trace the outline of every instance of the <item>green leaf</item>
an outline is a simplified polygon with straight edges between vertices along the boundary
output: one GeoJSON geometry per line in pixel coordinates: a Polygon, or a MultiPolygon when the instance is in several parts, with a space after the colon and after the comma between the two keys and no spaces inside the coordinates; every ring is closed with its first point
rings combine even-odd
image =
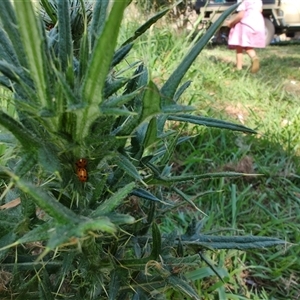
{"type": "MultiPolygon", "coordinates": [[[[195,107],[194,106],[184,105],[178,105],[174,103],[170,105],[166,105],[162,107],[163,112],[166,114],[172,114],[177,113],[190,112],[195,111],[195,107]]],[[[166,118],[167,120],[167,117],[166,118]]]]}
{"type": "Polygon", "coordinates": [[[199,255],[204,262],[208,265],[216,276],[224,283],[224,281],[221,275],[218,271],[217,269],[211,260],[208,259],[205,255],[201,253],[201,252],[200,250],[199,255]]]}
{"type": "MultiPolygon", "coordinates": [[[[164,258],[164,260],[166,264],[178,266],[183,265],[192,267],[199,267],[199,255],[197,254],[190,254],[188,255],[183,257],[177,256],[179,257],[175,257],[168,255],[167,254],[164,258]]],[[[173,238],[173,242],[172,246],[170,245],[168,250],[166,249],[170,253],[173,249],[174,245],[174,241],[177,239],[174,240],[173,238]],[[170,246],[171,248],[172,250],[170,250],[170,246]]]]}
{"type": "MultiPolygon", "coordinates": [[[[200,180],[204,179],[223,178],[221,177],[230,178],[235,178],[243,176],[252,176],[255,174],[246,174],[233,172],[220,172],[218,173],[209,173],[196,175],[190,174],[192,175],[171,176],[172,177],[159,176],[159,175],[155,178],[151,178],[147,181],[148,180],[145,180],[147,184],[165,184],[170,185],[176,182],[184,182],[192,180],[200,180]]],[[[146,165],[150,167],[149,163],[146,165]]],[[[256,176],[260,174],[256,174],[255,173],[256,176]]]]}
{"type": "Polygon", "coordinates": [[[131,78],[127,84],[125,90],[124,94],[126,94],[134,92],[136,90],[146,86],[148,81],[148,73],[147,69],[143,64],[139,64],[131,78]]]}
{"type": "MultiPolygon", "coordinates": [[[[121,129],[118,135],[123,136],[127,136],[133,133],[141,124],[141,120],[143,120],[141,116],[143,112],[142,113],[144,100],[147,108],[150,104],[152,91],[149,90],[145,100],[144,97],[145,90],[134,98],[132,106],[132,110],[139,115],[130,119],[125,124],[121,129]]],[[[138,89],[144,89],[148,83],[148,86],[152,84],[148,82],[148,70],[142,65],[140,65],[135,72],[132,79],[128,83],[125,90],[124,94],[133,92],[138,89]]],[[[151,112],[151,107],[150,110],[147,109],[144,112],[144,117],[147,117],[148,112],[151,112]]],[[[155,111],[157,107],[157,98],[156,101],[154,109],[155,111]]],[[[159,98],[159,94],[155,96],[159,98]]],[[[124,138],[124,146],[126,142],[124,138]]]]}
{"type": "Polygon", "coordinates": [[[179,143],[179,133],[177,133],[176,136],[173,137],[171,136],[169,143],[165,145],[164,149],[161,152],[162,156],[160,159],[160,163],[163,165],[165,165],[164,170],[161,174],[161,176],[166,177],[170,177],[171,175],[171,170],[168,170],[171,168],[168,168],[168,162],[170,161],[171,157],[175,151],[176,148],[179,143]],[[165,172],[168,171],[170,172],[165,172]]]}
{"type": "Polygon", "coordinates": [[[176,290],[184,294],[189,297],[189,299],[197,300],[201,300],[198,296],[198,295],[192,288],[190,284],[186,281],[182,279],[177,276],[172,275],[167,278],[167,282],[176,290]]]}
{"type": "Polygon", "coordinates": [[[182,191],[175,187],[173,187],[173,190],[185,200],[183,201],[185,201],[190,205],[196,210],[206,216],[207,216],[203,211],[198,208],[196,204],[191,200],[196,199],[198,198],[194,196],[192,197],[187,195],[182,191]]]}
{"type": "Polygon", "coordinates": [[[25,234],[19,239],[16,242],[18,245],[32,242],[41,241],[45,241],[49,239],[50,235],[51,229],[55,228],[55,223],[52,221],[45,223],[38,226],[32,229],[32,230],[25,234]]]}
{"type": "Polygon", "coordinates": [[[105,214],[114,225],[131,224],[133,224],[135,222],[135,218],[129,215],[120,214],[116,213],[112,212],[114,213],[105,214]]]}
{"type": "Polygon", "coordinates": [[[73,64],[73,52],[72,39],[70,19],[70,14],[68,13],[70,9],[69,5],[69,1],[59,1],[57,2],[58,24],[59,40],[58,44],[59,48],[59,58],[61,66],[61,69],[63,72],[66,71],[69,66],[73,64]]]}
{"type": "Polygon", "coordinates": [[[112,60],[111,67],[113,67],[120,63],[126,56],[130,51],[132,48],[133,44],[127,44],[116,51],[114,55],[112,60]]]}
{"type": "Polygon", "coordinates": [[[0,76],[0,85],[1,85],[6,88],[10,90],[14,89],[13,88],[12,82],[7,78],[4,76],[0,76]]]}
{"type": "Polygon", "coordinates": [[[116,107],[107,107],[103,106],[101,109],[102,114],[106,115],[110,115],[114,116],[118,115],[119,116],[132,116],[136,115],[136,113],[128,110],[127,109],[123,109],[116,107]]]}
{"type": "Polygon", "coordinates": [[[211,118],[193,115],[185,114],[180,114],[178,115],[172,115],[168,116],[168,120],[184,122],[186,122],[194,124],[217,128],[226,129],[237,131],[242,131],[242,132],[255,134],[257,132],[253,130],[242,125],[235,124],[228,122],[211,118]]]}
{"type": "Polygon", "coordinates": [[[157,127],[157,120],[156,118],[152,118],[146,127],[146,134],[145,134],[143,142],[141,146],[145,149],[152,145],[159,140],[158,136],[157,127]]]}
{"type": "Polygon", "coordinates": [[[15,182],[16,186],[21,189],[25,193],[31,196],[33,200],[39,208],[43,209],[47,213],[51,216],[59,223],[75,223],[75,224],[79,222],[78,217],[75,213],[60,203],[55,199],[45,192],[40,188],[20,179],[12,173],[6,170],[4,170],[15,182]]]}
{"type": "Polygon", "coordinates": [[[15,136],[9,133],[0,133],[0,144],[13,145],[15,145],[16,141],[15,137],[13,137],[15,136]]]}
{"type": "Polygon", "coordinates": [[[13,82],[18,83],[19,83],[21,79],[22,69],[20,68],[18,68],[11,64],[6,61],[1,61],[0,64],[0,72],[13,82]]]}
{"type": "Polygon", "coordinates": [[[105,99],[109,97],[115,93],[125,85],[128,81],[128,79],[126,78],[118,78],[111,81],[106,80],[103,92],[103,98],[105,99]]]}
{"type": "Polygon", "coordinates": [[[110,274],[109,292],[109,296],[108,299],[110,300],[114,300],[118,298],[117,295],[118,295],[121,283],[121,278],[125,275],[121,272],[119,272],[115,269],[116,270],[112,270],[110,274]]]}
{"type": "Polygon", "coordinates": [[[51,20],[53,24],[56,24],[57,22],[57,17],[56,12],[53,8],[53,6],[49,4],[49,0],[40,0],[41,3],[43,8],[44,8],[47,14],[51,20]]]}
{"type": "Polygon", "coordinates": [[[97,231],[106,232],[111,234],[115,233],[117,229],[115,225],[111,222],[109,218],[105,216],[101,216],[95,219],[89,219],[81,221],[78,225],[74,227],[75,232],[77,232],[73,234],[78,237],[82,237],[90,231],[97,231]]]}
{"type": "Polygon", "coordinates": [[[53,149],[49,143],[48,145],[42,146],[38,149],[38,159],[39,163],[43,166],[44,170],[45,170],[51,173],[54,173],[59,171],[61,166],[57,156],[57,149],[53,149]]]}
{"type": "Polygon", "coordinates": [[[166,103],[170,103],[173,98],[178,87],[182,79],[194,61],[202,50],[207,44],[211,38],[215,33],[221,25],[230,14],[235,11],[239,4],[235,4],[237,5],[233,5],[229,8],[219,17],[217,21],[212,24],[209,28],[205,34],[194,46],[187,54],[162,87],[161,91],[163,99],[166,103]]]}
{"type": "Polygon", "coordinates": [[[46,255],[46,254],[65,243],[74,242],[73,237],[76,243],[76,238],[80,238],[84,237],[91,231],[97,231],[106,232],[112,234],[116,232],[116,226],[106,217],[101,217],[96,219],[87,219],[85,220],[81,219],[80,223],[72,221],[67,224],[63,224],[57,225],[50,231],[50,235],[45,251],[39,256],[39,260],[46,255]]]}
{"type": "Polygon", "coordinates": [[[89,38],[90,36],[88,35],[87,28],[85,28],[84,33],[83,33],[80,45],[79,70],[79,76],[78,80],[80,84],[82,79],[85,75],[88,67],[89,57],[89,38]]]}
{"type": "Polygon", "coordinates": [[[110,0],[96,0],[94,5],[93,12],[93,16],[90,29],[91,33],[91,43],[93,49],[95,43],[97,39],[101,34],[104,28],[107,16],[108,8],[110,0]]]}
{"type": "Polygon", "coordinates": [[[154,82],[150,80],[146,88],[143,99],[142,113],[140,119],[140,123],[147,119],[147,118],[152,117],[160,113],[161,113],[161,99],[159,90],[154,82]]]}
{"type": "MultiPolygon", "coordinates": [[[[11,1],[9,0],[4,0],[0,1],[0,13],[1,25],[2,25],[10,40],[18,57],[18,59],[21,65],[25,67],[27,66],[27,62],[25,54],[23,45],[22,44],[19,32],[15,13],[14,8],[11,1]]],[[[6,41],[2,41],[0,42],[4,42],[6,41]]]]}
{"type": "Polygon", "coordinates": [[[24,154],[19,162],[18,162],[14,171],[17,176],[22,177],[34,167],[36,166],[37,160],[37,156],[35,152],[31,152],[24,154]]]}
{"type": "Polygon", "coordinates": [[[157,260],[161,254],[162,248],[161,250],[161,245],[162,243],[160,231],[158,226],[154,221],[152,224],[152,237],[153,243],[152,247],[151,256],[150,254],[151,259],[157,260]]]}
{"type": "MultiPolygon", "coordinates": [[[[186,275],[187,278],[192,281],[201,280],[207,277],[210,277],[215,275],[215,272],[209,267],[204,267],[202,268],[198,268],[195,270],[188,272],[186,275]]],[[[215,269],[222,278],[227,277],[229,277],[229,275],[226,269],[219,267],[215,267],[215,269]]]]}
{"type": "Polygon", "coordinates": [[[139,188],[135,188],[137,189],[132,190],[131,194],[138,197],[148,200],[153,201],[164,202],[162,201],[151,193],[146,190],[139,188]]]}
{"type": "Polygon", "coordinates": [[[104,108],[104,109],[106,108],[118,106],[121,106],[132,100],[135,97],[140,94],[143,90],[144,89],[140,88],[131,93],[124,94],[120,96],[113,96],[109,98],[101,105],[101,109],[104,108]]]}
{"type": "Polygon", "coordinates": [[[7,35],[1,27],[0,30],[0,55],[1,59],[5,61],[9,64],[14,65],[12,66],[19,67],[20,65],[15,50],[14,50],[10,40],[8,39],[7,35]]]}
{"type": "Polygon", "coordinates": [[[202,246],[207,247],[214,249],[235,249],[242,250],[263,248],[286,244],[286,241],[271,237],[255,236],[222,236],[204,235],[198,234],[186,239],[183,235],[181,239],[183,244],[188,245],[192,245],[202,247],[202,246]]]}
{"type": "Polygon", "coordinates": [[[177,91],[174,96],[174,102],[177,102],[184,92],[190,85],[192,81],[190,80],[186,82],[185,82],[177,91]]]}
{"type": "Polygon", "coordinates": [[[117,191],[117,192],[113,194],[113,196],[105,200],[91,215],[91,216],[96,217],[94,216],[99,216],[107,214],[111,212],[124,201],[124,200],[132,191],[135,186],[135,182],[131,182],[122,188],[117,191]]]}
{"type": "Polygon", "coordinates": [[[77,254],[75,251],[69,251],[65,253],[66,254],[61,253],[62,262],[61,263],[61,268],[59,273],[57,273],[58,279],[57,277],[57,282],[63,282],[63,281],[74,268],[73,265],[75,258],[76,260],[77,254]]]}
{"type": "Polygon", "coordinates": [[[50,230],[56,226],[51,222],[49,222],[43,224],[24,234],[21,238],[17,239],[17,237],[15,234],[11,235],[15,238],[3,240],[2,244],[0,239],[0,251],[2,251],[19,245],[22,244],[39,241],[43,241],[47,240],[50,236],[50,230]]]}
{"type": "MultiPolygon", "coordinates": [[[[41,262],[38,262],[32,261],[32,255],[30,255],[31,260],[28,262],[17,262],[18,272],[35,271],[45,268],[45,262],[39,263],[41,262]]],[[[59,270],[61,267],[61,262],[59,261],[48,261],[47,264],[47,268],[50,269],[55,270],[59,270]]],[[[15,261],[14,263],[5,263],[0,264],[4,267],[5,265],[5,270],[11,270],[11,271],[15,270],[16,266],[16,265],[15,261]]],[[[23,284],[26,285],[26,283],[23,284]]]]}
{"type": "Polygon", "coordinates": [[[48,106],[48,102],[47,81],[46,76],[47,72],[46,65],[46,60],[44,44],[44,36],[43,38],[41,23],[37,19],[31,0],[24,0],[18,2],[15,6],[15,10],[17,15],[18,23],[18,28],[22,39],[22,43],[26,53],[26,57],[28,58],[28,64],[31,76],[33,80],[41,106],[47,108],[48,106]]]}
{"type": "Polygon", "coordinates": [[[123,155],[119,153],[117,157],[115,162],[119,168],[120,168],[128,174],[126,175],[128,175],[141,182],[142,182],[142,178],[139,173],[135,166],[133,164],[128,158],[123,155]]]}
{"type": "Polygon", "coordinates": [[[44,268],[42,272],[42,277],[38,286],[39,292],[39,299],[48,300],[55,300],[54,295],[51,290],[52,286],[51,282],[49,278],[49,274],[48,274],[46,269],[44,268]]]}
{"type": "MultiPolygon", "coordinates": [[[[9,247],[6,246],[9,245],[13,243],[16,240],[17,236],[13,231],[10,231],[9,233],[5,235],[0,238],[0,261],[2,261],[6,256],[9,250],[9,247]],[[4,250],[1,250],[2,249],[4,250]]],[[[3,232],[2,233],[3,235],[3,232]]]]}
{"type": "Polygon", "coordinates": [[[104,86],[114,53],[115,48],[121,23],[124,10],[127,5],[127,0],[122,1],[115,1],[111,10],[109,17],[103,30],[100,36],[95,43],[91,59],[82,88],[82,97],[88,104],[83,113],[80,119],[80,123],[78,127],[77,136],[80,137],[84,137],[88,134],[89,126],[99,115],[99,111],[94,110],[103,102],[103,96],[104,86]]]}
{"type": "Polygon", "coordinates": [[[165,8],[165,9],[158,13],[152,17],[135,31],[134,35],[125,41],[122,45],[123,46],[125,46],[127,44],[132,42],[140,36],[145,32],[155,23],[167,13],[169,12],[170,8],[165,8]]]}
{"type": "MultiPolygon", "coordinates": [[[[177,230],[172,231],[174,232],[167,233],[162,241],[162,251],[161,255],[166,257],[169,256],[173,263],[173,259],[175,259],[175,257],[169,255],[170,253],[170,249],[174,249],[176,238],[177,240],[178,235],[177,230]]],[[[180,258],[182,258],[181,256],[180,258]]]]}
{"type": "Polygon", "coordinates": [[[38,105],[38,99],[36,93],[34,89],[32,80],[28,77],[28,73],[24,71],[21,67],[16,67],[7,63],[6,61],[0,61],[0,71],[5,77],[8,81],[8,84],[4,82],[4,85],[11,89],[11,90],[15,92],[15,97],[14,101],[16,106],[16,110],[19,112],[22,110],[31,114],[37,114],[39,109],[41,109],[40,105],[38,105]]]}
{"type": "Polygon", "coordinates": [[[58,107],[60,107],[60,111],[57,112],[61,114],[65,108],[66,103],[67,105],[67,110],[72,110],[82,108],[84,107],[84,104],[79,102],[78,95],[75,94],[73,89],[72,88],[68,83],[66,79],[62,74],[61,72],[56,72],[56,74],[58,81],[59,86],[62,90],[64,94],[65,97],[60,97],[63,98],[64,102],[61,102],[61,99],[58,99],[58,107]]]}
{"type": "Polygon", "coordinates": [[[12,117],[2,111],[0,111],[0,124],[10,131],[19,141],[25,149],[33,151],[32,150],[39,147],[40,145],[40,141],[31,135],[31,132],[30,132],[12,117]]]}
{"type": "Polygon", "coordinates": [[[75,225],[71,223],[67,224],[63,224],[65,225],[60,224],[55,226],[50,232],[45,251],[40,255],[40,259],[46,255],[46,254],[65,243],[69,242],[72,238],[79,236],[78,232],[75,228],[75,225]]]}

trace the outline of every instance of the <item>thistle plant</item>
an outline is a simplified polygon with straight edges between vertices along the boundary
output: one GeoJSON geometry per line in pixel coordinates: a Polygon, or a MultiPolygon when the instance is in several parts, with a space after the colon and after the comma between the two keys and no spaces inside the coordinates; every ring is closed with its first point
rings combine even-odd
{"type": "MultiPolygon", "coordinates": [[[[88,1],[58,1],[43,0],[38,9],[28,0],[12,2],[0,0],[0,73],[0,84],[11,93],[10,100],[15,106],[16,116],[0,110],[0,123],[7,132],[0,136],[1,140],[12,153],[0,170],[2,204],[9,205],[12,199],[19,199],[20,204],[0,212],[0,251],[1,267],[12,276],[8,293],[16,294],[18,299],[57,299],[67,297],[75,299],[121,299],[151,298],[157,291],[172,288],[193,299],[201,299],[184,277],[184,267],[198,268],[201,249],[257,248],[283,244],[281,240],[265,237],[226,237],[210,236],[201,233],[196,221],[189,227],[185,235],[161,232],[159,222],[161,207],[172,209],[172,205],[161,193],[162,187],[167,188],[179,182],[226,176],[240,176],[240,174],[230,173],[172,176],[171,159],[176,145],[189,137],[180,137],[177,132],[164,129],[167,121],[177,121],[238,131],[251,134],[256,132],[243,126],[193,114],[194,108],[177,102],[191,82],[180,83],[186,72],[222,22],[237,6],[230,8],[193,47],[161,88],[151,80],[147,67],[142,62],[136,62],[126,67],[132,74],[125,77],[122,68],[135,40],[169,10],[164,10],[151,18],[122,43],[118,39],[123,13],[130,1],[94,0],[92,10],[88,1]]],[[[175,189],[181,197],[183,192],[175,189]]]]}

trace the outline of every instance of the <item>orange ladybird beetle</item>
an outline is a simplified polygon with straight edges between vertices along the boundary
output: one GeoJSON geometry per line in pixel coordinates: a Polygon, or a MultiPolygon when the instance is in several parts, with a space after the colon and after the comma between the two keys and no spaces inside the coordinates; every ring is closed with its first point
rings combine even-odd
{"type": "Polygon", "coordinates": [[[77,175],[80,181],[82,182],[86,182],[87,180],[88,175],[87,174],[87,170],[85,168],[87,164],[87,160],[85,158],[81,158],[74,164],[76,164],[77,170],[77,175]]]}
{"type": "Polygon", "coordinates": [[[78,168],[77,171],[77,175],[80,181],[82,182],[86,182],[87,180],[87,173],[86,169],[82,168],[78,168]]]}
{"type": "Polygon", "coordinates": [[[87,160],[84,158],[80,158],[76,163],[77,168],[85,168],[87,164],[87,160]]]}

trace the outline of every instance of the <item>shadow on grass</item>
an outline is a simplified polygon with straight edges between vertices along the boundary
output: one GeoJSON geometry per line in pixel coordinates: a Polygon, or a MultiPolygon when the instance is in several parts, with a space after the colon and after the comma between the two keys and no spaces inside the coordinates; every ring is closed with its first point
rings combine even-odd
{"type": "Polygon", "coordinates": [[[237,230],[243,230],[243,234],[248,234],[278,237],[294,245],[286,249],[274,248],[266,250],[247,251],[246,265],[258,266],[262,269],[250,269],[248,274],[255,283],[257,288],[267,290],[271,299],[271,295],[277,299],[295,299],[299,292],[300,280],[300,261],[294,259],[300,255],[300,237],[298,233],[300,229],[300,191],[299,187],[300,177],[296,175],[300,172],[299,157],[294,157],[278,143],[267,138],[227,131],[208,128],[201,128],[196,136],[189,142],[178,147],[174,160],[178,167],[178,173],[183,174],[187,171],[193,173],[201,174],[212,172],[229,171],[262,174],[258,176],[243,177],[235,179],[226,178],[203,180],[194,183],[184,190],[188,194],[211,191],[196,201],[196,205],[209,216],[203,231],[230,228],[237,230]],[[288,283],[293,277],[293,283],[288,283]]]}

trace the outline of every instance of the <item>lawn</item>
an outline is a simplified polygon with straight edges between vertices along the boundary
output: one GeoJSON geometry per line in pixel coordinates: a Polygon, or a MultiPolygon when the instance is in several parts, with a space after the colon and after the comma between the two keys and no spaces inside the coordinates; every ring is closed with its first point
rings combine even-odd
{"type": "MultiPolygon", "coordinates": [[[[219,299],[298,299],[300,295],[299,235],[300,225],[299,209],[300,199],[299,175],[300,135],[300,60],[299,45],[291,44],[272,46],[257,51],[261,61],[261,70],[256,75],[249,73],[250,59],[245,55],[243,71],[235,71],[235,53],[224,46],[208,45],[189,70],[185,78],[192,81],[190,88],[183,94],[182,103],[194,105],[197,109],[196,114],[228,120],[245,125],[256,130],[257,135],[249,135],[189,125],[170,124],[171,128],[180,129],[180,132],[194,135],[192,139],[179,146],[173,158],[175,174],[184,174],[192,171],[198,174],[210,172],[233,171],[251,175],[237,179],[219,179],[198,181],[182,188],[187,195],[198,195],[192,199],[197,206],[206,216],[192,207],[180,207],[177,214],[173,214],[163,221],[167,230],[175,229],[184,231],[193,218],[200,220],[204,232],[210,231],[240,235],[249,234],[272,236],[287,240],[286,248],[275,248],[266,250],[242,252],[235,250],[206,253],[220,272],[228,272],[230,280],[223,285],[203,265],[203,273],[191,272],[189,276],[194,279],[199,279],[197,287],[205,299],[211,299],[213,290],[219,299]],[[201,280],[206,276],[212,276],[210,280],[201,280]]],[[[164,83],[164,75],[170,74],[174,65],[187,51],[186,35],[179,34],[163,27],[153,30],[151,37],[140,42],[136,48],[136,56],[152,65],[152,77],[159,85],[164,83]]],[[[169,299],[180,299],[173,295],[169,299]]],[[[175,197],[173,201],[181,201],[175,197]]]]}

